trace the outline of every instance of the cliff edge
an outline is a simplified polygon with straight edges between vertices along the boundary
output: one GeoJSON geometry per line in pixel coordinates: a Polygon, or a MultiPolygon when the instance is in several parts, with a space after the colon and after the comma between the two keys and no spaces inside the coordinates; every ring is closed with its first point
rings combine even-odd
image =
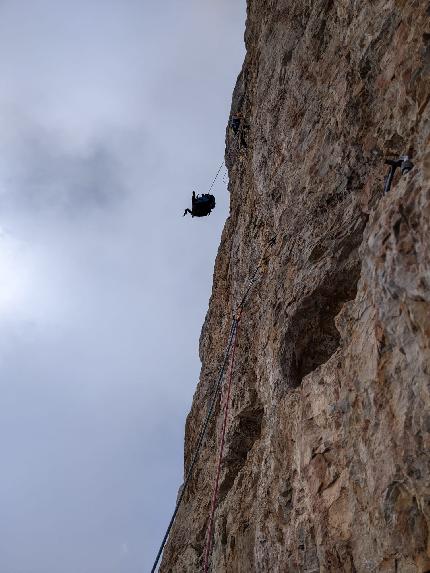
{"type": "MultiPolygon", "coordinates": [[[[250,296],[240,326],[214,534],[211,571],[232,573],[339,572],[429,573],[430,569],[429,527],[430,513],[430,57],[430,5],[428,1],[380,0],[361,2],[354,0],[248,0],[245,62],[234,91],[226,154],[230,180],[231,207],[216,261],[212,297],[200,340],[201,376],[186,425],[185,468],[189,465],[228,337],[232,313],[271,236],[277,236],[266,268],[250,296]],[[408,154],[416,166],[409,174],[395,177],[391,191],[384,196],[385,157],[408,154]]],[[[218,404],[193,477],[166,547],[160,572],[191,573],[201,571],[222,416],[218,404]]]]}

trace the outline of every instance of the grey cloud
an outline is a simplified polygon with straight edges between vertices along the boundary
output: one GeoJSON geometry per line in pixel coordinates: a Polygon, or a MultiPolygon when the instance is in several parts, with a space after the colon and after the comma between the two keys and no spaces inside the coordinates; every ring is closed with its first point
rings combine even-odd
{"type": "Polygon", "coordinates": [[[65,216],[74,215],[76,211],[85,211],[92,208],[111,208],[126,196],[128,191],[125,176],[126,167],[122,158],[127,149],[141,152],[141,161],[145,160],[146,151],[141,136],[132,132],[127,133],[121,132],[109,134],[89,142],[78,148],[70,145],[66,135],[29,125],[19,131],[19,139],[2,146],[3,168],[1,175],[3,191],[0,195],[0,210],[13,208],[25,211],[54,210],[65,216]],[[122,149],[117,149],[120,140],[122,149]]]}

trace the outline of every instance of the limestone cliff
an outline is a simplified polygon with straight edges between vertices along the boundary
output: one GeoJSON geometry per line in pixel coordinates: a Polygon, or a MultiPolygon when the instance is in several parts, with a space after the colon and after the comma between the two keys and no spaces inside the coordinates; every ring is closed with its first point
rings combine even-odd
{"type": "MultiPolygon", "coordinates": [[[[247,56],[233,95],[232,114],[239,118],[237,135],[228,127],[226,155],[230,178],[231,211],[224,230],[215,268],[213,292],[200,343],[202,372],[186,427],[185,466],[189,463],[226,342],[233,309],[246,282],[271,236],[277,237],[266,271],[252,293],[241,322],[219,503],[216,515],[212,572],[351,572],[422,573],[430,571],[429,529],[430,511],[430,103],[430,3],[426,0],[249,0],[246,33],[247,56]],[[384,157],[409,153],[416,167],[406,176],[397,175],[390,193],[383,196],[384,157]]],[[[166,548],[161,572],[200,572],[221,420],[219,404],[196,470],[166,548]]]]}

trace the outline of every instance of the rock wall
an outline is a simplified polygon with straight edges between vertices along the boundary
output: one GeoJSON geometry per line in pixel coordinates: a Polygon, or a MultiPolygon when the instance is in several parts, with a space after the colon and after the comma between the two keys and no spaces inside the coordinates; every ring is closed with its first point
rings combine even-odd
{"type": "MultiPolygon", "coordinates": [[[[240,123],[237,135],[228,127],[226,155],[230,178],[231,211],[224,230],[215,268],[213,291],[200,342],[201,377],[186,425],[185,465],[187,469],[226,343],[232,312],[246,282],[272,235],[277,237],[265,272],[253,291],[240,327],[232,400],[215,525],[212,571],[233,573],[268,572],[349,572],[424,573],[430,571],[429,527],[430,513],[430,144],[430,2],[418,0],[249,0],[246,33],[247,56],[233,95],[232,114],[240,123]],[[406,176],[397,175],[390,194],[383,196],[384,157],[409,153],[416,167],[406,176]]],[[[161,572],[201,572],[221,416],[219,404],[196,470],[165,551],[161,572]]]]}

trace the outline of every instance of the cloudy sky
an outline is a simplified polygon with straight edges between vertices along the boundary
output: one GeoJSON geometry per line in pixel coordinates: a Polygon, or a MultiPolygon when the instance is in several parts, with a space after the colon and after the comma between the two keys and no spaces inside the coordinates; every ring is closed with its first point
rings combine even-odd
{"type": "Polygon", "coordinates": [[[228,212],[228,197],[222,175],[216,189],[218,209],[206,220],[181,217],[193,189],[204,193],[223,158],[225,130],[234,83],[244,57],[245,0],[30,0],[0,0],[0,310],[0,573],[143,573],[149,570],[172,510],[182,475],[183,428],[199,373],[198,339],[210,294],[213,266],[222,227],[228,212]]]}

